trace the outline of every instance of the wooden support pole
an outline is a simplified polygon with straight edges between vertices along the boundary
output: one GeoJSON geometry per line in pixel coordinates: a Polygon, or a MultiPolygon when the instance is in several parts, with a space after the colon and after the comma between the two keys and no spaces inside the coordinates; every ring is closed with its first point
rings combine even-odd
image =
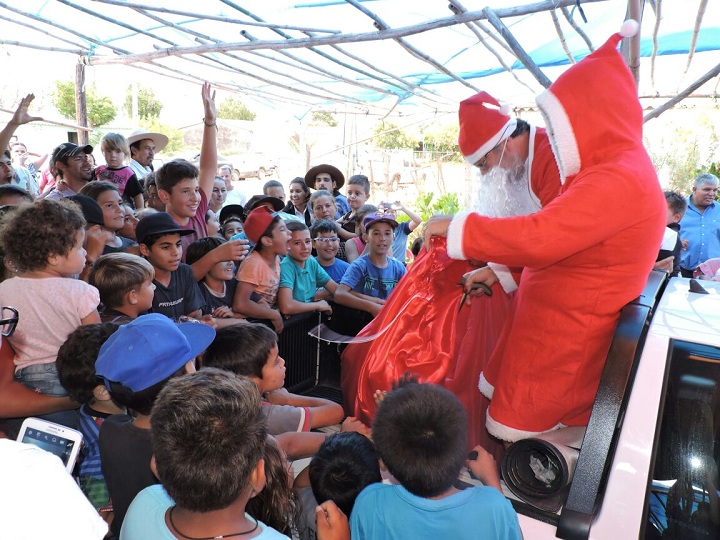
{"type": "Polygon", "coordinates": [[[488,21],[503,37],[514,52],[520,61],[544,88],[548,88],[552,83],[542,72],[513,36],[510,31],[495,13],[494,11],[486,7],[482,11],[488,21]]]}
{"type": "MultiPolygon", "coordinates": [[[[223,55],[253,67],[290,80],[298,84],[313,88],[324,93],[323,99],[340,101],[344,102],[348,100],[348,97],[331,91],[319,85],[314,84],[285,72],[278,71],[269,67],[267,62],[256,62],[247,58],[243,58],[236,54],[226,51],[223,55]]],[[[161,18],[147,11],[135,8],[135,11],[149,18],[154,21],[176,30],[194,37],[197,42],[202,44],[207,43],[220,43],[220,40],[174,23],[161,18]]],[[[281,62],[291,66],[291,62],[281,62]]],[[[253,52],[256,55],[261,53],[253,52]]]]}
{"type": "MultiPolygon", "coordinates": [[[[639,86],[640,76],[640,28],[636,35],[628,39],[623,39],[621,43],[621,52],[636,82],[636,86],[639,86]]],[[[638,22],[639,25],[642,26],[642,21],[644,2],[641,0],[628,0],[628,7],[625,19],[632,19],[638,22]]]]}
{"type": "Polygon", "coordinates": [[[651,59],[651,68],[650,75],[652,88],[656,93],[655,76],[655,64],[658,51],[658,38],[659,28],[662,17],[662,0],[657,0],[654,6],[654,10],[656,21],[653,30],[653,51],[651,59]]]}
{"type": "Polygon", "coordinates": [[[688,55],[687,63],[683,75],[686,75],[690,67],[691,62],[694,55],[695,50],[697,42],[698,33],[706,10],[707,4],[707,0],[701,0],[693,29],[693,33],[688,55]]]}
{"type": "MultiPolygon", "coordinates": [[[[424,53],[401,37],[393,38],[396,42],[413,56],[427,63],[439,71],[476,92],[480,92],[480,89],[457,75],[448,69],[443,65],[428,55],[424,53]]],[[[356,0],[344,0],[372,19],[376,28],[381,31],[389,31],[390,27],[379,17],[356,0]]]]}
{"type": "Polygon", "coordinates": [[[720,63],[673,98],[662,105],[654,109],[644,116],[644,122],[657,117],[664,112],[687,97],[694,91],[713,78],[720,75],[720,63]]]}
{"type": "MultiPolygon", "coordinates": [[[[43,123],[55,125],[74,129],[89,132],[93,131],[93,129],[82,126],[65,122],[50,120],[44,118],[37,123],[43,123]]],[[[15,112],[15,110],[0,107],[0,112],[8,113],[12,116],[15,112]]]]}
{"type": "MultiPolygon", "coordinates": [[[[464,23],[470,29],[487,51],[491,53],[505,70],[520,84],[526,87],[531,93],[535,94],[536,92],[533,88],[520,78],[516,72],[508,65],[500,54],[488,41],[481,31],[485,32],[489,36],[494,36],[491,32],[477,21],[470,23],[464,23]]],[[[468,10],[457,0],[450,0],[449,7],[453,13],[464,13],[468,10]]],[[[501,46],[511,54],[514,54],[505,43],[501,42],[501,46]]]]}
{"type": "MultiPolygon", "coordinates": [[[[391,81],[388,81],[374,74],[343,61],[336,58],[326,52],[315,47],[307,47],[310,51],[333,63],[337,64],[344,68],[380,82],[383,84],[388,84],[400,88],[402,92],[408,93],[405,87],[400,87],[391,81]]],[[[234,2],[230,0],[220,0],[225,4],[253,19],[258,22],[267,23],[260,17],[234,2]]],[[[292,39],[292,36],[277,28],[272,28],[275,33],[286,39],[292,39]]],[[[396,95],[395,91],[386,91],[382,90],[375,90],[389,94],[396,95]]],[[[312,35],[312,32],[303,32],[307,35],[312,35]]]]}
{"type": "Polygon", "coordinates": [[[27,43],[11,40],[0,40],[0,44],[3,45],[15,46],[24,48],[33,49],[51,52],[55,52],[68,53],[80,55],[87,54],[87,50],[77,50],[53,47],[48,47],[27,43]]]}
{"type": "MultiPolygon", "coordinates": [[[[76,118],[77,124],[81,126],[88,126],[87,108],[85,86],[85,65],[78,63],[75,70],[75,92],[76,118]]],[[[79,130],[78,135],[78,144],[81,146],[87,145],[89,141],[88,131],[84,130],[79,130]]]]}
{"type": "Polygon", "coordinates": [[[555,10],[551,10],[550,12],[554,26],[558,35],[560,41],[563,49],[567,56],[571,64],[575,64],[576,61],[571,52],[568,46],[561,26],[560,25],[559,19],[555,10]]]}
{"type": "MultiPolygon", "coordinates": [[[[51,37],[54,39],[67,43],[83,51],[78,54],[87,54],[87,47],[85,46],[59,36],[55,33],[51,33],[36,26],[22,21],[17,18],[11,18],[0,15],[0,20],[2,20],[28,28],[51,37]]],[[[30,45],[23,45],[22,46],[33,47],[30,45]]],[[[55,50],[55,48],[48,48],[51,50],[55,50]]]]}
{"type": "Polygon", "coordinates": [[[567,7],[562,7],[561,10],[566,19],[571,26],[576,32],[585,42],[590,52],[593,52],[595,49],[592,44],[589,38],[581,28],[577,24],[574,20],[570,12],[567,7]]]}
{"type": "MultiPolygon", "coordinates": [[[[389,95],[395,95],[394,93],[385,89],[345,77],[337,73],[326,70],[287,51],[280,49],[279,52],[285,56],[314,69],[321,73],[323,75],[342,82],[362,88],[389,95]]],[[[260,43],[260,41],[248,32],[244,30],[241,31],[241,35],[253,43],[260,43]]]]}

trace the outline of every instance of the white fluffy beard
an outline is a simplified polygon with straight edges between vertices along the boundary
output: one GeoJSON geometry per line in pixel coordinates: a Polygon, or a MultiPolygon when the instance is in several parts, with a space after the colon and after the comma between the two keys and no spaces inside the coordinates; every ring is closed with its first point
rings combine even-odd
{"type": "Polygon", "coordinates": [[[470,210],[488,217],[509,217],[532,214],[540,210],[540,206],[530,190],[529,179],[526,162],[510,169],[496,167],[484,175],[477,169],[472,184],[470,203],[470,210]]]}

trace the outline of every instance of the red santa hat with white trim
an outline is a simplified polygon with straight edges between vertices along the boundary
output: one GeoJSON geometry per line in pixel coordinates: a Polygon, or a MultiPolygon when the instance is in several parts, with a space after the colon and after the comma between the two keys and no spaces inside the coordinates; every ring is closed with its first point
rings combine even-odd
{"type": "Polygon", "coordinates": [[[459,132],[458,143],[461,151],[467,162],[473,165],[501,142],[508,138],[515,129],[517,120],[509,116],[510,108],[506,103],[502,105],[492,96],[486,92],[481,92],[461,102],[459,108],[459,132]]]}
{"type": "Polygon", "coordinates": [[[617,121],[615,130],[625,129],[628,134],[633,130],[635,122],[640,121],[640,137],[642,130],[642,112],[637,99],[636,83],[624,60],[617,50],[618,43],[625,37],[632,37],[638,32],[639,24],[631,18],[623,23],[620,32],[614,34],[600,47],[565,72],[546,90],[536,97],[536,101],[546,121],[554,154],[557,162],[562,183],[567,178],[576,174],[583,168],[581,147],[593,133],[600,133],[600,127],[611,121],[617,121]],[[583,122],[571,121],[583,117],[583,122]]]}

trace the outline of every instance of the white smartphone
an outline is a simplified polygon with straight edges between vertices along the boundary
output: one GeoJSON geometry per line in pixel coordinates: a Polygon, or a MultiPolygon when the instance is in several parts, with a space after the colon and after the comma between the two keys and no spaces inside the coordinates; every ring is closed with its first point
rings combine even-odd
{"type": "Polygon", "coordinates": [[[32,417],[25,419],[21,427],[17,440],[22,443],[31,444],[56,455],[62,460],[68,472],[72,472],[82,445],[83,437],[79,431],[52,422],[32,417]]]}

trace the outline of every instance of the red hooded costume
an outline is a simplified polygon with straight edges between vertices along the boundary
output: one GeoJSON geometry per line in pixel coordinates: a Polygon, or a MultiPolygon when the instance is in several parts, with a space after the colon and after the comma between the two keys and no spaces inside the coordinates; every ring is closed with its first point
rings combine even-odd
{"type": "Polygon", "coordinates": [[[537,100],[548,127],[563,186],[560,196],[534,215],[496,220],[471,213],[455,216],[448,231],[448,252],[453,258],[488,260],[525,268],[509,318],[490,363],[500,362],[496,381],[489,381],[492,395],[486,426],[492,435],[511,442],[565,425],[586,425],[604,363],[621,308],[641,292],[657,254],[666,220],[666,205],[655,171],[642,143],[643,118],[634,80],[616,48],[622,36],[616,33],[607,43],[563,74],[537,100]]]}

